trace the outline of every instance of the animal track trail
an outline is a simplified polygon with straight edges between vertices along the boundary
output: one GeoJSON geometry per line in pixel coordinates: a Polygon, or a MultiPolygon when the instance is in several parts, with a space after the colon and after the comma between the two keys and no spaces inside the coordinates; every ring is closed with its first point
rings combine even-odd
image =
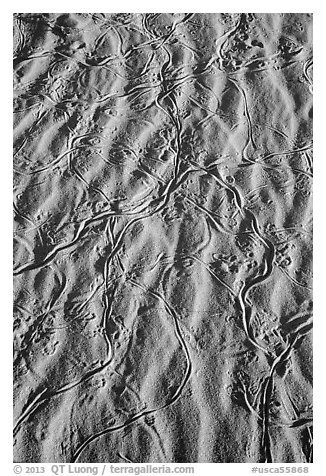
{"type": "Polygon", "coordinates": [[[313,176],[312,105],[313,68],[312,15],[304,13],[238,13],[16,13],[13,18],[14,120],[14,454],[15,462],[220,463],[229,462],[312,463],[312,180],[313,176]]]}

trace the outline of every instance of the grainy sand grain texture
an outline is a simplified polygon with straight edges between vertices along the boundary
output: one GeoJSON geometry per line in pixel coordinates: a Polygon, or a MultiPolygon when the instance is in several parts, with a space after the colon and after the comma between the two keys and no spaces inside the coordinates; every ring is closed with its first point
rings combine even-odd
{"type": "Polygon", "coordinates": [[[251,463],[255,462],[312,463],[312,258],[312,14],[266,14],[74,14],[14,14],[14,461],[23,462],[251,463]]]}

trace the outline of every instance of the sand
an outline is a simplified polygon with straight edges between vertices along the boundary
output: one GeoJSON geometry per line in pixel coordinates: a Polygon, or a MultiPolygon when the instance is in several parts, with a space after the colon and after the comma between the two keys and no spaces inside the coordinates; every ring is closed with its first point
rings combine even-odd
{"type": "Polygon", "coordinates": [[[14,14],[14,458],[16,462],[252,463],[312,463],[312,14],[14,14]]]}

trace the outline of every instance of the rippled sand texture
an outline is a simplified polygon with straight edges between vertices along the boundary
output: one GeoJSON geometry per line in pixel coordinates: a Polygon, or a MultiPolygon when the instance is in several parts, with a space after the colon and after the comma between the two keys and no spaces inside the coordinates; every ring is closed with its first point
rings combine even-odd
{"type": "Polygon", "coordinates": [[[15,462],[312,462],[311,220],[312,138],[312,14],[240,14],[14,14],[14,263],[15,285],[14,324],[15,462]]]}

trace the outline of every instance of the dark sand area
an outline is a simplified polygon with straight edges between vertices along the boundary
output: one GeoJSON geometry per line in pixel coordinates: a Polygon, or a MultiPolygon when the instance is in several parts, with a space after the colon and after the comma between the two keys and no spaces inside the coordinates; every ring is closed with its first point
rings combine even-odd
{"type": "Polygon", "coordinates": [[[69,14],[14,14],[14,462],[256,463],[310,463],[312,457],[312,14],[269,14],[69,14]]]}

